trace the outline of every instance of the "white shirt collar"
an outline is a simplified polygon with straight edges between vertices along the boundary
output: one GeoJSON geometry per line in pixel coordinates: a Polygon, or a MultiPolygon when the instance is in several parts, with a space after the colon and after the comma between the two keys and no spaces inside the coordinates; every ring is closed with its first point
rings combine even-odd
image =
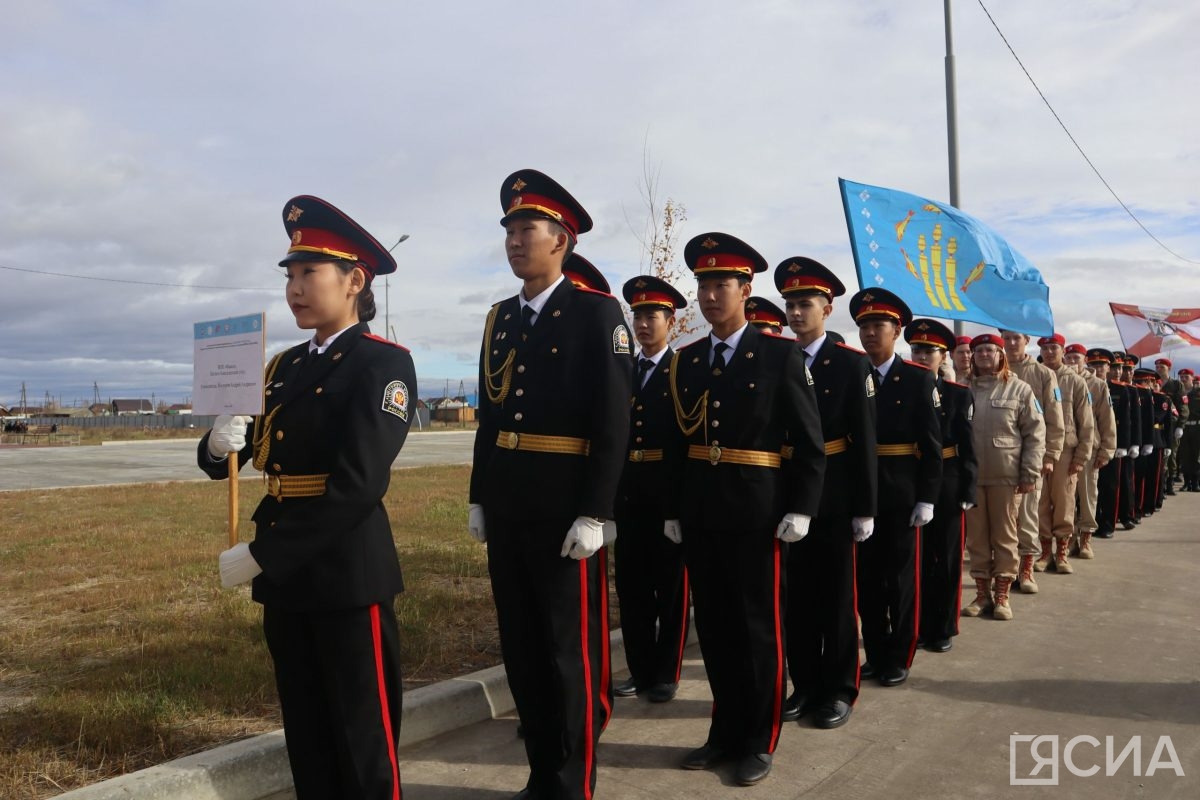
{"type": "Polygon", "coordinates": [[[309,343],[309,354],[314,352],[318,355],[322,355],[332,344],[339,336],[351,327],[359,323],[352,323],[352,324],[328,337],[323,344],[319,345],[316,342],[316,333],[309,343]]]}
{"type": "Polygon", "coordinates": [[[824,333],[807,346],[803,348],[808,355],[810,363],[815,360],[819,351],[825,342],[828,333],[824,333]]]}
{"type": "Polygon", "coordinates": [[[881,377],[886,377],[897,356],[894,352],[892,356],[882,364],[873,368],[878,371],[881,377]]]}
{"type": "Polygon", "coordinates": [[[710,346],[715,349],[716,344],[723,342],[729,346],[729,353],[736,351],[742,337],[747,328],[749,323],[748,322],[724,340],[720,339],[710,330],[710,346]]]}
{"type": "Polygon", "coordinates": [[[638,359],[649,359],[656,367],[659,363],[670,347],[665,347],[654,355],[650,356],[646,355],[644,351],[639,353],[638,359]]]}
{"type": "Polygon", "coordinates": [[[523,293],[523,288],[518,294],[519,303],[522,311],[527,306],[532,307],[535,317],[539,315],[548,301],[550,296],[553,292],[565,278],[565,275],[561,275],[556,281],[532,299],[525,299],[523,293]]]}

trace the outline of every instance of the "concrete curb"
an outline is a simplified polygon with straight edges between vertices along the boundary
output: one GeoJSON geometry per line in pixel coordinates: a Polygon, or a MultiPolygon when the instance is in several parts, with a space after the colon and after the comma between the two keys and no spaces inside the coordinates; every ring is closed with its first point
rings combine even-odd
{"type": "MultiPolygon", "coordinates": [[[[58,795],[63,800],[269,800],[291,797],[292,780],[282,729],[226,745],[58,795]]],[[[405,692],[400,743],[401,749],[462,727],[506,715],[515,709],[503,664],[405,692]]],[[[609,637],[613,675],[625,671],[623,636],[618,629],[609,637]]]]}

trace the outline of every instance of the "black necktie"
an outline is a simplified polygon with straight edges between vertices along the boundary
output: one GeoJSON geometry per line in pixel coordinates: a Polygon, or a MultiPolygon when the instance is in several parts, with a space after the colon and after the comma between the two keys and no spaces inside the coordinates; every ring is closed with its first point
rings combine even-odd
{"type": "Polygon", "coordinates": [[[533,318],[535,314],[534,310],[531,305],[527,304],[522,309],[522,331],[527,332],[533,327],[533,318]]]}
{"type": "Polygon", "coordinates": [[[639,373],[639,377],[644,378],[645,374],[654,368],[654,362],[647,358],[641,358],[638,365],[639,373]]]}
{"type": "Polygon", "coordinates": [[[873,377],[877,391],[882,385],[883,379],[882,375],[878,369],[872,369],[873,377]]]}
{"type": "Polygon", "coordinates": [[[726,364],[724,353],[729,349],[729,345],[724,342],[718,342],[714,348],[714,352],[713,369],[723,369],[726,364]]]}

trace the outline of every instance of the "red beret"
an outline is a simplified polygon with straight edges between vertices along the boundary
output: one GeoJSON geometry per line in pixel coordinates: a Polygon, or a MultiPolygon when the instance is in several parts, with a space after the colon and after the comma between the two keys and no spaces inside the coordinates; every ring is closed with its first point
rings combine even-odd
{"type": "Polygon", "coordinates": [[[1038,346],[1043,346],[1056,344],[1064,347],[1066,343],[1064,336],[1058,333],[1055,333],[1051,336],[1039,338],[1037,342],[1038,346]]]}
{"type": "Polygon", "coordinates": [[[972,342],[971,337],[965,336],[958,336],[955,340],[955,347],[966,345],[970,346],[972,342]]]}
{"type": "Polygon", "coordinates": [[[982,345],[991,344],[1003,349],[1004,344],[1002,338],[996,334],[984,333],[973,338],[970,343],[972,350],[982,345]]]}
{"type": "Polygon", "coordinates": [[[1072,343],[1065,348],[1065,353],[1074,353],[1086,356],[1087,354],[1087,349],[1082,344],[1076,343],[1072,343]]]}
{"type": "Polygon", "coordinates": [[[1156,366],[1161,365],[1166,365],[1169,369],[1172,365],[1172,361],[1168,358],[1162,357],[1164,358],[1159,358],[1154,361],[1156,366]]]}
{"type": "Polygon", "coordinates": [[[1178,374],[1180,377],[1187,376],[1194,376],[1195,373],[1190,369],[1186,368],[1180,369],[1178,374]]]}

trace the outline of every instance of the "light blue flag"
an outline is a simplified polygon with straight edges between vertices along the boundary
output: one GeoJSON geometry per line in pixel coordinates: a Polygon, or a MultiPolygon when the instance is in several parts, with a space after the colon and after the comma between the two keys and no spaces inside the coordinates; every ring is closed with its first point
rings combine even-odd
{"type": "Polygon", "coordinates": [[[1050,335],[1054,333],[1052,313],[1048,301],[1049,290],[1038,270],[1000,236],[976,219],[947,204],[931,201],[909,193],[838,179],[859,280],[860,288],[883,287],[903,298],[915,315],[969,321],[1033,335],[1050,335]]]}

